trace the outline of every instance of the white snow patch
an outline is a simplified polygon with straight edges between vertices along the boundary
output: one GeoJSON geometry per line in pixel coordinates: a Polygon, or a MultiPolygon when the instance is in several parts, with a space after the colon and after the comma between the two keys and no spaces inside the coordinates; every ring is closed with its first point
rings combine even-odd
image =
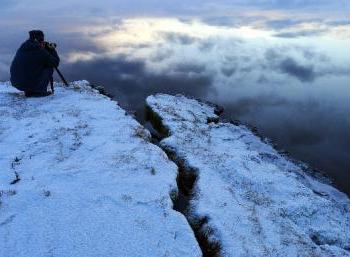
{"type": "Polygon", "coordinates": [[[202,256],[193,233],[185,218],[179,213],[173,210],[170,194],[176,193],[177,168],[160,148],[148,142],[150,134],[114,102],[89,87],[86,81],[74,82],[68,89],[56,83],[55,95],[43,98],[25,98],[22,93],[11,87],[9,83],[0,83],[0,203],[0,257],[43,256],[71,257],[76,256],[148,256],[202,256]]]}
{"type": "Polygon", "coordinates": [[[346,195],[329,185],[323,183],[308,175],[297,165],[280,154],[269,145],[263,142],[245,127],[226,123],[206,123],[208,119],[216,118],[213,107],[181,95],[173,96],[163,94],[147,97],[147,105],[162,119],[162,124],[169,130],[170,136],[162,140],[160,144],[166,150],[176,154],[190,169],[199,172],[195,187],[195,195],[191,202],[191,211],[190,218],[208,217],[208,225],[210,240],[221,242],[221,256],[350,256],[350,202],[346,195]]]}

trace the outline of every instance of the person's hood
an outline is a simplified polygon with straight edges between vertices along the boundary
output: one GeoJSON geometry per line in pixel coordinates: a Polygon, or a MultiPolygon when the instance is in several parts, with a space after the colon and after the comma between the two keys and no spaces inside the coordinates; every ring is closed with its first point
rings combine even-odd
{"type": "Polygon", "coordinates": [[[25,41],[22,45],[21,44],[20,51],[31,51],[35,50],[40,49],[40,46],[39,42],[32,40],[28,39],[30,40],[25,41]]]}

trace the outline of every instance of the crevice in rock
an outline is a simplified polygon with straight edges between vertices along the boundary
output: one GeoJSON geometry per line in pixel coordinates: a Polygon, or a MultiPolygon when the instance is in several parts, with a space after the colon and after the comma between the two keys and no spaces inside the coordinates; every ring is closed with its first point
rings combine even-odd
{"type": "Polygon", "coordinates": [[[15,174],[15,179],[9,183],[12,185],[13,185],[19,182],[21,179],[18,173],[16,171],[14,172],[15,174]]]}
{"type": "Polygon", "coordinates": [[[151,108],[147,105],[145,107],[145,119],[146,121],[150,121],[154,129],[158,132],[157,135],[152,135],[152,137],[155,136],[158,141],[162,140],[162,139],[170,136],[170,133],[168,128],[163,125],[162,120],[162,119],[157,113],[153,112],[151,108]]]}
{"type": "Polygon", "coordinates": [[[160,144],[160,141],[170,135],[169,131],[162,123],[162,119],[155,113],[154,113],[150,107],[146,105],[146,121],[150,121],[150,122],[157,132],[157,134],[151,133],[152,137],[152,142],[160,147],[167,154],[168,158],[174,162],[178,167],[177,183],[178,191],[177,195],[171,197],[173,204],[173,209],[183,214],[187,220],[191,227],[202,252],[203,257],[216,257],[221,256],[221,244],[217,240],[213,239],[214,230],[208,225],[209,219],[207,216],[201,217],[194,215],[192,211],[193,207],[192,201],[196,196],[195,186],[199,176],[197,170],[186,165],[185,161],[174,152],[166,148],[160,144]]]}
{"type": "Polygon", "coordinates": [[[174,204],[173,208],[184,215],[188,221],[194,233],[198,243],[202,251],[203,257],[215,257],[220,256],[221,248],[220,242],[215,240],[211,239],[213,235],[213,230],[208,224],[209,218],[205,216],[203,217],[199,217],[192,214],[191,210],[193,206],[191,203],[192,199],[196,196],[195,187],[198,177],[198,171],[185,165],[185,161],[178,157],[175,153],[163,148],[167,155],[178,167],[177,185],[179,192],[176,198],[172,199],[174,204]]]}

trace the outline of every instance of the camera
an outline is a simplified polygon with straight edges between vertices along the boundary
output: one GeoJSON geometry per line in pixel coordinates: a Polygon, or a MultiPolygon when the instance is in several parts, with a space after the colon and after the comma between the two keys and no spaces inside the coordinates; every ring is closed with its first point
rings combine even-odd
{"type": "Polygon", "coordinates": [[[47,50],[52,50],[56,48],[57,46],[57,44],[56,43],[48,42],[44,42],[44,45],[47,50]]]}

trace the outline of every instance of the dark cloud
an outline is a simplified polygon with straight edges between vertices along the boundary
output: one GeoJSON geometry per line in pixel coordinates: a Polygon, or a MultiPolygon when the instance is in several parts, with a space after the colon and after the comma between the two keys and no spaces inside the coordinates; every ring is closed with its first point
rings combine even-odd
{"type": "Polygon", "coordinates": [[[224,114],[226,118],[234,116],[240,117],[252,115],[258,108],[269,108],[271,107],[278,108],[287,104],[287,100],[283,98],[279,97],[275,95],[266,94],[262,94],[257,97],[237,97],[234,102],[227,102],[225,110],[226,110],[224,114]]]}
{"type": "Polygon", "coordinates": [[[226,76],[227,77],[231,77],[237,70],[237,68],[235,67],[222,67],[221,70],[222,74],[226,76]]]}
{"type": "Polygon", "coordinates": [[[239,26],[240,22],[237,17],[233,16],[210,16],[212,17],[207,17],[202,19],[202,23],[203,22],[209,25],[216,26],[232,27],[239,26]]]}
{"type": "MultiPolygon", "coordinates": [[[[286,29],[289,29],[297,27],[299,25],[304,24],[308,24],[312,23],[321,24],[331,25],[333,21],[326,21],[324,16],[320,16],[302,17],[298,17],[298,15],[291,15],[287,18],[279,19],[273,19],[267,18],[265,17],[263,21],[264,21],[265,27],[278,31],[286,29]]],[[[335,25],[337,21],[334,21],[335,25]]]]}
{"type": "Polygon", "coordinates": [[[71,52],[92,52],[97,54],[99,53],[103,53],[105,50],[97,45],[93,42],[93,38],[87,36],[80,33],[56,33],[47,37],[47,40],[52,42],[56,42],[58,46],[58,50],[61,55],[67,54],[71,52]]]}
{"type": "Polygon", "coordinates": [[[157,49],[156,53],[151,56],[150,59],[153,62],[161,62],[169,58],[174,55],[174,50],[170,49],[157,49]]]}
{"type": "Polygon", "coordinates": [[[324,22],[328,25],[333,26],[345,26],[350,25],[350,20],[335,20],[331,21],[328,21],[324,22]]]}
{"type": "Polygon", "coordinates": [[[95,59],[90,61],[78,62],[63,66],[62,70],[69,80],[76,80],[85,79],[89,81],[93,84],[102,85],[124,106],[128,109],[137,109],[141,117],[144,104],[144,100],[148,95],[161,92],[174,94],[181,93],[205,98],[207,94],[213,94],[215,91],[212,85],[212,79],[211,75],[201,73],[205,70],[205,66],[196,64],[177,64],[172,66],[162,74],[150,73],[146,68],[144,60],[130,60],[125,56],[121,55],[117,57],[108,59],[95,59]]]}
{"type": "Polygon", "coordinates": [[[289,123],[288,129],[289,129],[288,137],[286,139],[286,143],[289,145],[299,146],[301,145],[305,146],[308,145],[316,145],[323,141],[324,140],[323,135],[317,133],[316,134],[314,130],[304,126],[300,126],[300,124],[293,123],[289,123]]]}
{"type": "Polygon", "coordinates": [[[259,84],[263,84],[268,82],[269,81],[266,75],[262,74],[262,76],[261,74],[257,80],[258,85],[259,84]]]}
{"type": "Polygon", "coordinates": [[[164,33],[159,33],[160,36],[168,42],[184,45],[190,45],[197,41],[197,38],[188,35],[188,34],[172,32],[166,32],[164,33]]]}
{"type": "Polygon", "coordinates": [[[313,65],[300,64],[293,58],[289,56],[285,56],[285,54],[281,53],[276,50],[268,49],[265,55],[268,67],[272,69],[276,69],[282,73],[284,73],[296,78],[302,82],[313,82],[316,78],[317,74],[313,65]]]}
{"type": "Polygon", "coordinates": [[[312,60],[318,59],[320,62],[324,62],[329,61],[329,57],[328,57],[323,54],[317,53],[311,50],[306,48],[307,49],[300,49],[300,50],[302,53],[305,59],[314,59],[312,60]]]}
{"type": "Polygon", "coordinates": [[[212,50],[216,44],[211,40],[203,40],[199,42],[199,44],[198,49],[203,52],[207,52],[212,50]]]}
{"type": "Polygon", "coordinates": [[[178,63],[180,64],[176,64],[173,70],[177,72],[188,73],[192,72],[195,73],[202,73],[206,70],[206,66],[204,64],[190,63],[178,63]]]}
{"type": "Polygon", "coordinates": [[[300,20],[286,19],[281,19],[277,20],[269,20],[265,21],[265,26],[269,28],[277,30],[293,27],[296,25],[303,23],[305,21],[300,20]]]}
{"type": "Polygon", "coordinates": [[[313,66],[310,66],[302,65],[298,63],[293,59],[289,57],[281,61],[279,65],[281,71],[297,78],[301,81],[304,82],[311,82],[315,80],[316,74],[313,66]]]}
{"type": "Polygon", "coordinates": [[[303,30],[292,32],[283,32],[274,34],[275,37],[288,38],[308,37],[315,36],[319,36],[323,34],[329,30],[325,29],[316,29],[314,30],[303,30]]]}
{"type": "Polygon", "coordinates": [[[245,66],[243,67],[242,67],[239,69],[240,73],[250,73],[256,68],[252,66],[245,66]]]}

